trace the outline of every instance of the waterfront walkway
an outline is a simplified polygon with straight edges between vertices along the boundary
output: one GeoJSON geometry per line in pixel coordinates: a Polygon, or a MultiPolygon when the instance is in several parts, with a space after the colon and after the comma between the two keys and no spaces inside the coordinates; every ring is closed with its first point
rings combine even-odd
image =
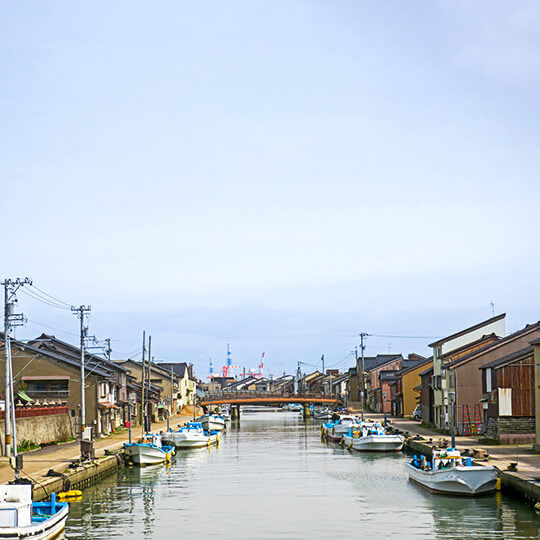
{"type": "MultiPolygon", "coordinates": [[[[39,450],[22,453],[23,457],[23,470],[21,477],[26,477],[39,482],[51,468],[58,472],[64,472],[71,462],[76,461],[80,455],[80,441],[74,441],[55,445],[47,446],[39,450]]],[[[128,429],[122,429],[112,434],[94,440],[95,457],[99,457],[104,455],[106,451],[118,451],[129,439],[128,429]]],[[[5,457],[0,457],[0,483],[5,483],[13,479],[13,471],[5,457]]],[[[174,428],[191,420],[193,415],[184,409],[184,413],[171,417],[170,426],[174,428]]],[[[152,423],[152,432],[166,431],[167,421],[152,423]]],[[[132,428],[132,438],[134,442],[142,436],[141,426],[132,428]]]]}

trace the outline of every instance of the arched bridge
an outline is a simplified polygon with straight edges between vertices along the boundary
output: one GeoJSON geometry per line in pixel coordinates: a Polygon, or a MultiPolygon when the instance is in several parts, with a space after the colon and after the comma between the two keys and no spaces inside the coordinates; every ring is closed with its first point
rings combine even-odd
{"type": "Polygon", "coordinates": [[[216,392],[207,394],[198,402],[202,406],[208,406],[229,404],[230,405],[244,405],[251,404],[273,406],[277,406],[291,403],[308,404],[334,405],[337,406],[344,404],[341,395],[329,394],[306,393],[298,394],[292,393],[288,394],[252,391],[244,391],[242,392],[216,392]]]}

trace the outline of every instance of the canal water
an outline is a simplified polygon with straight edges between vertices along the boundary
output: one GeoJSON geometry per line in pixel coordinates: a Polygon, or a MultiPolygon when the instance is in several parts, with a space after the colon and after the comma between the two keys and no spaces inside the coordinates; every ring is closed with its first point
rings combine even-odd
{"type": "Polygon", "coordinates": [[[540,518],[531,507],[520,500],[501,494],[474,499],[468,499],[431,495],[408,480],[405,454],[368,454],[352,453],[334,444],[321,442],[320,423],[314,420],[304,421],[297,412],[269,412],[243,413],[239,424],[233,424],[222,437],[218,448],[179,451],[171,466],[127,467],[85,491],[82,502],[72,503],[65,533],[67,539],[139,538],[143,539],[212,539],[226,540],[390,538],[495,539],[540,538],[540,518]]]}

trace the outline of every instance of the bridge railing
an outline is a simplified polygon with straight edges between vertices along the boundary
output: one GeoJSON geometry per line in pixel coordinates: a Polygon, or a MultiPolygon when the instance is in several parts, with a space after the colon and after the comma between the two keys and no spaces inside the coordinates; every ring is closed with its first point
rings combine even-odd
{"type": "Polygon", "coordinates": [[[294,402],[296,400],[309,400],[318,401],[322,399],[327,400],[332,400],[336,402],[342,401],[342,397],[338,394],[304,393],[282,393],[276,392],[248,391],[225,391],[206,393],[202,399],[202,401],[206,401],[230,399],[251,399],[258,398],[268,400],[274,399],[281,402],[290,400],[294,402]]]}

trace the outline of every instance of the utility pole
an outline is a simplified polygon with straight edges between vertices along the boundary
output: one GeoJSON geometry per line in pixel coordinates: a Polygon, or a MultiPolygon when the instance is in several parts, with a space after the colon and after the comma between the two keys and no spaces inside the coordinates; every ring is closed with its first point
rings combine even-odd
{"type": "Polygon", "coordinates": [[[145,352],[146,344],[145,331],[143,331],[143,336],[142,359],[142,372],[141,381],[142,385],[141,400],[141,409],[140,424],[142,428],[142,434],[144,437],[145,423],[145,413],[144,411],[145,401],[145,352]]]}
{"type": "Polygon", "coordinates": [[[324,393],[325,375],[325,358],[323,353],[321,357],[322,367],[322,373],[323,377],[322,381],[322,385],[323,395],[325,392],[324,393]]]}
{"type": "Polygon", "coordinates": [[[173,412],[173,403],[174,389],[173,368],[171,364],[170,369],[170,382],[171,386],[170,401],[170,409],[168,419],[168,424],[167,428],[169,431],[169,418],[172,416],[173,412]]]}
{"type": "Polygon", "coordinates": [[[147,397],[147,401],[145,409],[145,431],[150,433],[151,427],[151,416],[149,413],[149,409],[151,410],[150,388],[151,388],[150,376],[151,368],[151,336],[149,336],[148,341],[148,349],[147,372],[147,391],[146,393],[147,397]]]}
{"type": "Polygon", "coordinates": [[[361,398],[362,396],[361,405],[361,420],[364,421],[365,394],[366,389],[365,380],[364,349],[365,351],[364,339],[370,334],[364,333],[360,333],[361,342],[361,346],[362,380],[362,389],[361,398]]]}
{"type": "Polygon", "coordinates": [[[111,351],[112,353],[111,344],[111,338],[104,339],[107,344],[106,350],[105,351],[107,358],[107,359],[110,363],[111,359],[111,351]]]}
{"type": "Polygon", "coordinates": [[[13,328],[24,324],[25,320],[23,315],[14,313],[14,307],[17,301],[16,297],[16,293],[19,288],[25,285],[32,285],[32,280],[25,278],[23,279],[17,278],[14,280],[6,279],[1,283],[4,287],[4,345],[5,363],[4,367],[5,383],[5,398],[4,402],[5,424],[5,442],[4,451],[14,469],[15,479],[19,480],[19,471],[22,467],[22,459],[18,459],[16,434],[15,425],[16,421],[13,386],[13,372],[11,354],[11,333],[13,328]],[[11,459],[13,445],[14,468],[11,459]]]}
{"type": "Polygon", "coordinates": [[[82,305],[78,307],[72,306],[71,311],[76,314],[80,321],[80,364],[81,362],[80,371],[80,383],[81,401],[80,405],[81,409],[80,417],[81,427],[80,425],[81,441],[84,437],[86,418],[85,391],[85,340],[88,329],[85,325],[85,315],[91,311],[91,307],[82,305]]]}

